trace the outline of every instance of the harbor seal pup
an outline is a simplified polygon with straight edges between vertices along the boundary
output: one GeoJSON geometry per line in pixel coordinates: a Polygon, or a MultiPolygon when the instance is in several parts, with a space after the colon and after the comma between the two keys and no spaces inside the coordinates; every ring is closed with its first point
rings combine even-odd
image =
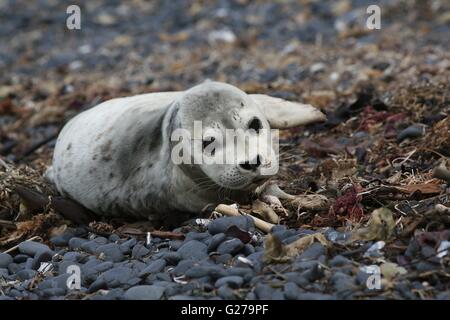
{"type": "MultiPolygon", "coordinates": [[[[260,94],[247,94],[234,86],[220,82],[206,81],[186,91],[152,93],[109,100],[77,115],[64,126],[58,137],[54,151],[52,166],[47,170],[47,175],[61,194],[74,200],[99,215],[145,217],[151,220],[168,219],[180,212],[199,214],[206,205],[229,201],[243,201],[271,175],[262,175],[263,169],[278,164],[276,155],[270,147],[266,152],[250,155],[252,162],[238,154],[236,161],[231,164],[216,164],[174,163],[172,151],[176,145],[171,139],[175,130],[185,130],[192,134],[195,121],[201,120],[203,128],[213,133],[220,133],[227,129],[253,130],[257,134],[252,137],[258,141],[259,130],[274,128],[288,128],[323,120],[325,116],[318,110],[310,106],[260,94]]],[[[187,156],[192,158],[209,146],[214,137],[203,140],[201,149],[187,156]]],[[[214,153],[225,153],[233,142],[217,147],[214,153]]]]}

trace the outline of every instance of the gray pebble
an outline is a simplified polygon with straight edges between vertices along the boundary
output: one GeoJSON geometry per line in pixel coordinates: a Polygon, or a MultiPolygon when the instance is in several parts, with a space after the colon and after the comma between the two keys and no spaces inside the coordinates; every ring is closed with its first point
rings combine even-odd
{"type": "Polygon", "coordinates": [[[238,276],[226,276],[228,277],[223,277],[218,279],[215,283],[215,287],[217,288],[222,286],[224,285],[228,285],[230,288],[235,289],[240,288],[242,285],[244,281],[242,277],[238,276]]]}
{"type": "Polygon", "coordinates": [[[140,272],[139,277],[143,277],[153,273],[157,273],[163,270],[166,265],[166,261],[163,259],[159,259],[152,262],[144,269],[140,272]]]}
{"type": "Polygon", "coordinates": [[[200,241],[204,241],[206,239],[210,237],[210,234],[206,232],[188,232],[185,237],[185,241],[196,240],[200,241]]]}
{"type": "Polygon", "coordinates": [[[8,278],[7,277],[9,276],[9,272],[7,268],[0,268],[0,277],[8,278]]]}
{"type": "Polygon", "coordinates": [[[212,237],[207,249],[209,253],[210,252],[213,251],[226,239],[226,235],[223,233],[218,233],[213,236],[212,237]]]}
{"type": "Polygon", "coordinates": [[[133,259],[140,259],[150,253],[150,250],[148,249],[143,245],[138,243],[133,248],[132,253],[131,255],[133,259]]]}
{"type": "Polygon", "coordinates": [[[252,218],[245,216],[238,216],[236,217],[224,217],[213,220],[208,226],[208,230],[210,234],[214,235],[220,233],[225,233],[229,227],[234,225],[241,229],[245,231],[254,231],[254,222],[252,218]]]}
{"type": "MultiPolygon", "coordinates": [[[[7,268],[9,264],[13,262],[13,259],[9,254],[5,253],[0,253],[0,268],[7,268]]],[[[21,263],[18,261],[16,261],[16,263],[21,263]]]]}
{"type": "Polygon", "coordinates": [[[178,263],[178,264],[172,271],[172,273],[176,276],[184,275],[186,272],[188,270],[194,266],[196,262],[192,260],[183,260],[178,263]]]}
{"type": "Polygon", "coordinates": [[[108,238],[109,241],[111,242],[115,242],[121,239],[120,238],[117,234],[111,234],[108,238]]]}
{"type": "Polygon", "coordinates": [[[88,290],[90,292],[94,292],[100,289],[105,288],[113,288],[125,286],[130,286],[135,285],[140,282],[140,278],[138,278],[136,273],[130,268],[124,267],[116,267],[109,270],[99,275],[99,276],[91,285],[88,290]]]}
{"type": "Polygon", "coordinates": [[[317,293],[310,292],[307,292],[303,293],[299,293],[297,297],[298,300],[336,300],[336,297],[332,296],[332,295],[317,293]]]}
{"type": "Polygon", "coordinates": [[[76,262],[80,260],[82,256],[81,253],[73,251],[68,251],[70,252],[66,252],[63,256],[63,260],[66,261],[72,261],[76,262]]]}
{"type": "Polygon", "coordinates": [[[87,252],[93,254],[97,253],[96,251],[99,246],[104,245],[108,243],[108,241],[106,238],[102,237],[98,237],[94,239],[86,242],[81,245],[81,249],[82,249],[87,252]]]}
{"type": "Polygon", "coordinates": [[[126,254],[130,253],[131,252],[131,248],[135,246],[137,242],[138,241],[134,238],[132,238],[126,241],[121,244],[120,243],[120,248],[123,253],[126,254]]]}
{"type": "Polygon", "coordinates": [[[199,278],[203,277],[208,276],[215,278],[217,278],[223,276],[224,272],[222,267],[215,265],[195,265],[186,271],[185,275],[190,278],[199,278]]]}
{"type": "Polygon", "coordinates": [[[105,259],[109,261],[115,262],[119,262],[121,261],[125,258],[121,250],[119,245],[115,243],[109,243],[107,244],[98,246],[96,249],[96,253],[98,254],[102,253],[105,255],[105,259]]]}
{"type": "Polygon", "coordinates": [[[315,242],[308,247],[296,260],[297,261],[301,261],[314,260],[318,258],[320,256],[325,254],[326,252],[326,248],[321,244],[317,242],[315,242]]]}
{"type": "Polygon", "coordinates": [[[238,238],[233,238],[233,239],[222,242],[217,249],[217,253],[224,254],[228,253],[233,255],[237,253],[241,250],[243,249],[244,245],[241,240],[237,239],[238,238]]]}
{"type": "Polygon", "coordinates": [[[257,298],[261,300],[271,300],[272,298],[273,293],[274,289],[270,286],[266,284],[256,284],[255,289],[254,287],[254,292],[257,298]]]}
{"type": "Polygon", "coordinates": [[[25,254],[20,254],[20,253],[15,256],[14,255],[13,261],[16,263],[21,263],[25,262],[30,258],[29,256],[25,254]]]}
{"type": "Polygon", "coordinates": [[[18,280],[19,279],[22,281],[30,279],[31,279],[38,273],[34,270],[29,269],[25,269],[20,271],[17,273],[18,280]]]}
{"type": "Polygon", "coordinates": [[[76,249],[80,249],[83,244],[89,241],[87,240],[82,238],[74,237],[70,239],[68,243],[70,249],[72,250],[76,249]]]}
{"type": "Polygon", "coordinates": [[[226,300],[231,300],[236,299],[234,292],[228,285],[223,285],[217,290],[217,294],[222,298],[226,300]]]}
{"type": "Polygon", "coordinates": [[[161,257],[165,259],[168,265],[176,265],[182,258],[180,254],[176,252],[165,252],[163,256],[161,257]]]}
{"type": "Polygon", "coordinates": [[[41,251],[37,253],[33,259],[31,268],[35,270],[37,270],[40,266],[42,262],[47,262],[51,261],[53,256],[53,252],[51,251],[46,251],[48,250],[44,251],[41,251]]]}
{"type": "Polygon", "coordinates": [[[289,300],[294,300],[298,299],[299,294],[302,292],[296,284],[292,282],[289,282],[285,284],[283,288],[285,298],[289,300]]]}
{"type": "Polygon", "coordinates": [[[348,265],[351,265],[351,261],[347,258],[341,255],[338,255],[334,257],[329,261],[329,266],[332,267],[340,267],[348,265]]]}
{"type": "Polygon", "coordinates": [[[32,257],[34,257],[38,252],[45,251],[54,252],[46,245],[38,242],[32,241],[25,241],[21,243],[20,243],[18,248],[21,253],[26,254],[32,257]]]}
{"type": "Polygon", "coordinates": [[[184,259],[193,259],[198,261],[204,259],[208,257],[207,250],[207,246],[203,243],[199,241],[195,240],[191,240],[184,243],[177,251],[181,256],[184,259]]]}
{"type": "Polygon", "coordinates": [[[159,300],[163,297],[165,289],[164,287],[153,285],[139,285],[141,286],[136,286],[129,289],[125,292],[124,297],[127,300],[159,300]]]}

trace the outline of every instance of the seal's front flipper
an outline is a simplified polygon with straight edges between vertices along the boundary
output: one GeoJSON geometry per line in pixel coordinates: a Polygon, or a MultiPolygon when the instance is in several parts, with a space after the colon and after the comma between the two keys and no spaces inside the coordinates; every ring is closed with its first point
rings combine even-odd
{"type": "Polygon", "coordinates": [[[311,105],[288,101],[283,99],[261,94],[251,94],[250,97],[259,105],[260,109],[267,119],[272,129],[285,129],[327,120],[326,117],[322,112],[311,105]]]}

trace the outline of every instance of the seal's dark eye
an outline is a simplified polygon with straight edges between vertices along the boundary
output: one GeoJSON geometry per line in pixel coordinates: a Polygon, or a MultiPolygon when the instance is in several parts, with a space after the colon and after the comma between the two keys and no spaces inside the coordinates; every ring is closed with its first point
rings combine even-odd
{"type": "Polygon", "coordinates": [[[256,130],[254,131],[257,133],[259,133],[259,130],[262,129],[262,123],[258,118],[254,118],[249,122],[248,129],[256,130]]]}
{"type": "MultiPolygon", "coordinates": [[[[211,143],[215,141],[215,138],[213,137],[207,137],[209,138],[204,138],[203,142],[202,140],[202,146],[204,152],[205,150],[205,148],[209,146],[211,143]]],[[[215,148],[214,148],[210,151],[212,156],[215,152],[215,148]]]]}

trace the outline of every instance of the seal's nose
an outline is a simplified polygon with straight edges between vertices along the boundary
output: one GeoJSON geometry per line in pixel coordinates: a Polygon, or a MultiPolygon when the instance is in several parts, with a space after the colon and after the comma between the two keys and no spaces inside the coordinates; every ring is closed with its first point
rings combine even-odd
{"type": "Polygon", "coordinates": [[[239,164],[239,167],[244,170],[247,171],[256,171],[260,166],[262,162],[262,157],[259,155],[257,155],[255,159],[252,161],[246,161],[239,164]]]}

